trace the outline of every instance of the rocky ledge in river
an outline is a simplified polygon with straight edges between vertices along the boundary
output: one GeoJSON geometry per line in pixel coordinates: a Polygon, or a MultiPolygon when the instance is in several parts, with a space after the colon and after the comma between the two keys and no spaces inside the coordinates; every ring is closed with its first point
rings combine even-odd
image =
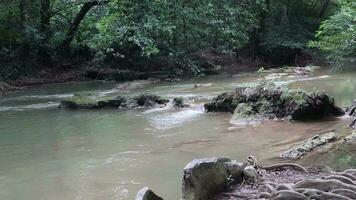
{"type": "MultiPolygon", "coordinates": [[[[161,106],[165,105],[170,102],[170,100],[157,95],[147,94],[143,94],[138,96],[130,97],[118,96],[118,97],[102,100],[96,100],[90,96],[86,95],[74,95],[74,97],[61,101],[59,107],[69,109],[102,109],[109,108],[132,109],[144,107],[150,107],[158,105],[161,106]]],[[[176,98],[171,101],[175,107],[185,107],[185,105],[182,98],[176,98]]]]}
{"type": "Polygon", "coordinates": [[[300,158],[309,152],[310,152],[319,147],[325,145],[330,144],[337,141],[339,139],[336,135],[334,131],[327,131],[327,132],[315,135],[315,136],[306,140],[300,145],[285,152],[281,154],[281,158],[286,159],[292,159],[296,160],[300,158]]]}
{"type": "Polygon", "coordinates": [[[238,88],[233,92],[228,92],[221,94],[212,100],[213,101],[204,105],[207,112],[229,112],[234,113],[233,119],[250,119],[248,118],[265,119],[282,118],[289,117],[294,120],[316,119],[328,116],[341,116],[345,114],[343,110],[335,105],[334,99],[323,92],[306,93],[306,92],[299,90],[294,90],[283,87],[278,87],[271,83],[265,82],[255,87],[238,88]]]}
{"type": "Polygon", "coordinates": [[[354,118],[350,124],[349,126],[354,129],[356,128],[356,100],[354,100],[352,105],[346,109],[346,114],[354,118]]]}
{"type": "MultiPolygon", "coordinates": [[[[311,199],[318,200],[347,200],[356,199],[356,169],[351,169],[341,172],[337,172],[325,166],[306,168],[294,163],[280,163],[268,166],[263,166],[259,164],[254,156],[249,156],[246,163],[242,163],[226,158],[195,159],[185,167],[182,182],[182,200],[236,200],[264,199],[283,200],[307,200],[311,199]]],[[[136,200],[162,200],[146,187],[137,194],[136,200]],[[153,198],[142,198],[149,195],[153,198]]],[[[179,197],[173,198],[169,199],[179,199],[179,197]]]]}

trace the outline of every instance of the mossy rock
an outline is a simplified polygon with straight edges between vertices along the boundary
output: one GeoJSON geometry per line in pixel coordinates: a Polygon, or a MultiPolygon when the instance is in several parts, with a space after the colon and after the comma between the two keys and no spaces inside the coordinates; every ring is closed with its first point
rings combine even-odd
{"type": "Polygon", "coordinates": [[[313,119],[329,116],[339,116],[344,115],[345,112],[340,108],[335,105],[334,99],[330,97],[324,92],[313,93],[309,94],[300,90],[293,90],[286,88],[276,86],[270,83],[263,83],[253,87],[240,88],[233,92],[223,93],[215,98],[211,102],[204,105],[207,112],[234,112],[234,115],[238,117],[245,117],[253,115],[257,115],[269,119],[277,117],[278,118],[283,118],[289,116],[294,120],[313,119]]]}
{"type": "Polygon", "coordinates": [[[90,95],[75,95],[74,97],[64,100],[60,102],[60,108],[75,109],[92,109],[115,108],[121,108],[130,109],[142,107],[142,106],[149,107],[153,106],[157,104],[161,105],[169,102],[169,100],[159,96],[147,94],[143,94],[135,97],[128,98],[120,96],[113,98],[108,98],[104,99],[96,100],[90,95]]]}
{"type": "Polygon", "coordinates": [[[145,107],[152,106],[155,104],[157,104],[161,105],[169,102],[169,100],[157,95],[146,94],[142,94],[134,98],[137,104],[137,105],[142,106],[147,106],[145,107]]]}

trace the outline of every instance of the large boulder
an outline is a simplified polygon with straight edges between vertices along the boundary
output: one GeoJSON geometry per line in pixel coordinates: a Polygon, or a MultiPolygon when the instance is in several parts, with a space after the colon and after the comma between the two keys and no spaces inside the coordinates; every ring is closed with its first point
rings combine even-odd
{"type": "Polygon", "coordinates": [[[305,101],[302,105],[295,108],[294,109],[291,113],[291,117],[296,120],[300,120],[308,118],[319,118],[327,116],[341,116],[345,114],[345,113],[341,108],[336,106],[335,103],[334,98],[329,97],[326,93],[320,92],[319,93],[305,94],[304,95],[304,101],[305,101]]]}
{"type": "Polygon", "coordinates": [[[315,119],[330,116],[340,116],[345,114],[343,110],[335,105],[334,99],[330,97],[324,92],[310,93],[311,94],[298,90],[293,90],[286,88],[278,87],[271,83],[262,83],[255,87],[238,88],[233,92],[229,92],[221,94],[215,98],[211,102],[204,105],[207,112],[229,112],[234,113],[236,120],[240,118],[247,118],[254,117],[266,119],[283,118],[290,116],[294,120],[315,119]]]}
{"type": "Polygon", "coordinates": [[[242,164],[238,163],[227,158],[213,158],[209,159],[198,159],[194,160],[185,166],[184,170],[182,194],[183,200],[207,200],[212,199],[214,195],[226,189],[229,183],[229,178],[233,178],[236,180],[241,180],[242,174],[242,164]]]}
{"type": "Polygon", "coordinates": [[[135,200],[163,200],[163,199],[154,193],[150,188],[146,187],[143,188],[137,193],[136,198],[135,200]]]}

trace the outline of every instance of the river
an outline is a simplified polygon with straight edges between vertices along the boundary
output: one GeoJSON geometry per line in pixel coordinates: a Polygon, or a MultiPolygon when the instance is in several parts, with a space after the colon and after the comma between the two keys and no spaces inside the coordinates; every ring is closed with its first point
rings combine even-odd
{"type": "MultiPolygon", "coordinates": [[[[197,78],[174,83],[162,82],[123,91],[114,83],[91,82],[59,84],[39,87],[13,93],[0,99],[0,199],[15,200],[21,199],[34,200],[46,199],[55,200],[100,200],[107,199],[126,200],[133,199],[140,188],[147,185],[167,200],[180,199],[180,192],[182,169],[192,159],[198,158],[226,156],[242,161],[251,153],[265,163],[276,162],[280,154],[292,146],[319,132],[330,129],[335,129],[342,135],[348,131],[346,127],[349,120],[345,117],[311,122],[267,121],[260,124],[243,126],[230,123],[231,115],[226,113],[204,113],[203,103],[224,91],[230,91],[239,86],[254,83],[259,77],[256,72],[232,76],[227,74],[197,78]],[[79,92],[89,93],[101,96],[112,95],[130,95],[142,93],[153,93],[171,98],[181,96],[191,103],[191,107],[181,109],[169,108],[161,108],[130,110],[70,111],[57,108],[59,101],[79,92]],[[193,86],[200,83],[200,87],[193,86]]],[[[341,106],[349,105],[356,96],[356,73],[338,73],[320,68],[308,77],[289,76],[278,78],[271,76],[277,83],[286,84],[292,88],[300,88],[310,91],[323,89],[336,99],[337,104],[341,106]]],[[[299,162],[305,164],[327,164],[337,168],[356,167],[355,153],[347,148],[333,152],[312,156],[299,162]]]]}

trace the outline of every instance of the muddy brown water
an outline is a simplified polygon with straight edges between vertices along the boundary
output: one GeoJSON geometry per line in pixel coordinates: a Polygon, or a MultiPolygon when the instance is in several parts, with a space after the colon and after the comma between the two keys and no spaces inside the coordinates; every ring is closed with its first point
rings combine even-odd
{"type": "MultiPolygon", "coordinates": [[[[255,72],[239,75],[222,75],[205,77],[174,83],[158,83],[130,89],[130,85],[124,87],[111,83],[88,83],[62,84],[40,87],[13,93],[0,99],[0,199],[16,200],[20,199],[37,200],[42,199],[61,200],[66,199],[71,200],[134,199],[136,192],[146,184],[167,200],[180,198],[182,168],[193,159],[198,158],[226,156],[242,161],[250,154],[255,155],[262,163],[267,164],[279,161],[278,156],[287,149],[298,144],[303,140],[325,130],[336,129],[339,134],[347,134],[349,130],[345,128],[349,120],[345,117],[320,121],[306,122],[270,121],[248,126],[230,124],[231,115],[226,113],[205,114],[202,104],[223,91],[230,91],[239,86],[254,83],[259,78],[255,72]],[[123,111],[116,110],[82,111],[58,110],[58,101],[81,92],[89,93],[98,96],[133,95],[146,92],[170,97],[181,96],[191,103],[191,108],[175,109],[171,107],[123,111]],[[202,84],[195,89],[194,84],[202,84]]],[[[297,77],[293,76],[277,77],[272,76],[278,84],[287,84],[293,88],[302,88],[308,90],[324,90],[331,94],[341,106],[348,105],[356,96],[356,73],[335,73],[325,69],[317,71],[308,77],[297,77]]],[[[354,146],[346,146],[327,153],[323,152],[308,157],[299,162],[308,165],[324,163],[339,168],[356,167],[354,146]]]]}

